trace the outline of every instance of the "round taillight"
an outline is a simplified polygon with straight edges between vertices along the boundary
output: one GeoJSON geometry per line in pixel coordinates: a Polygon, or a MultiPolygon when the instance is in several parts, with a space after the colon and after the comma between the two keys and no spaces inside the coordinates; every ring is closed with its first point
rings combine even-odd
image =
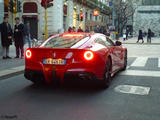
{"type": "Polygon", "coordinates": [[[93,52],[89,51],[86,51],[84,54],[84,58],[87,60],[92,60],[94,56],[93,52]]]}
{"type": "Polygon", "coordinates": [[[27,50],[26,53],[26,58],[31,58],[32,54],[33,53],[29,50],[27,50]]]}

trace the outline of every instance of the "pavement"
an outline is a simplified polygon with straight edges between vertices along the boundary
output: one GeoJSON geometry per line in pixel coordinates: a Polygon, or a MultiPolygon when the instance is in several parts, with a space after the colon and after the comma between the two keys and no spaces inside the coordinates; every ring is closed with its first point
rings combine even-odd
{"type": "Polygon", "coordinates": [[[160,96],[160,87],[159,89],[160,81],[160,45],[146,44],[124,44],[124,46],[128,48],[128,65],[127,70],[117,73],[112,79],[111,86],[107,89],[98,89],[92,86],[92,80],[90,84],[70,84],[70,86],[66,86],[58,88],[51,86],[41,86],[35,85],[31,82],[25,79],[22,73],[12,76],[7,77],[0,80],[0,120],[10,120],[8,119],[17,120],[159,120],[160,118],[160,100],[159,102],[160,96]]]}
{"type": "Polygon", "coordinates": [[[146,62],[142,66],[135,61],[140,57],[129,57],[128,62],[129,67],[126,71],[118,73],[112,80],[112,82],[109,88],[105,90],[93,88],[91,84],[87,85],[71,85],[71,87],[56,88],[47,86],[37,86],[33,84],[29,81],[24,78],[23,74],[22,74],[0,81],[0,120],[8,120],[8,118],[15,120],[159,120],[160,116],[159,112],[160,106],[159,107],[160,101],[159,103],[160,95],[159,97],[160,90],[159,86],[160,82],[159,80],[160,76],[155,76],[151,74],[145,73],[145,71],[159,71],[160,69],[158,66],[158,58],[152,58],[148,57],[146,62]],[[136,71],[143,71],[138,76],[136,71]],[[126,72],[133,70],[132,74],[126,72]],[[137,66],[134,65],[137,64],[137,66]]]}
{"type": "MultiPolygon", "coordinates": [[[[20,58],[17,59],[17,57],[15,60],[14,56],[15,58],[16,54],[15,46],[13,45],[10,46],[9,56],[13,58],[11,59],[7,59],[3,60],[1,56],[0,59],[0,79],[5,77],[9,75],[14,75],[14,74],[16,75],[18,73],[23,72],[24,68],[24,66],[25,60],[20,58]]],[[[26,50],[28,46],[26,44],[24,47],[25,51],[26,50]]]]}
{"type": "MultiPolygon", "coordinates": [[[[146,43],[145,37],[144,40],[145,41],[142,45],[142,43],[136,43],[137,38],[136,37],[132,37],[125,41],[123,41],[123,38],[121,38],[118,40],[122,42],[124,46],[128,48],[129,56],[134,57],[136,52],[136,56],[151,56],[153,57],[159,55],[160,57],[160,54],[156,54],[159,52],[159,47],[155,47],[155,45],[160,45],[160,38],[152,38],[152,43],[150,44],[146,43]],[[134,46],[131,44],[135,44],[134,46]]],[[[16,75],[19,73],[22,73],[24,70],[24,66],[25,60],[23,59],[15,59],[14,58],[16,55],[15,47],[16,46],[12,45],[10,47],[10,55],[13,59],[11,59],[3,60],[1,56],[0,59],[0,79],[7,78],[5,77],[16,75]]],[[[27,44],[23,47],[26,49],[28,48],[27,44]]]]}
{"type": "MultiPolygon", "coordinates": [[[[142,43],[141,39],[139,42],[140,43],[136,43],[138,38],[136,37],[129,37],[127,41],[126,39],[125,42],[121,36],[119,39],[119,41],[120,41],[124,44],[142,44],[142,43]]],[[[144,37],[144,43],[143,44],[154,45],[160,45],[160,38],[156,37],[152,37],[152,41],[151,44],[149,43],[147,43],[147,37],[144,37]]]]}

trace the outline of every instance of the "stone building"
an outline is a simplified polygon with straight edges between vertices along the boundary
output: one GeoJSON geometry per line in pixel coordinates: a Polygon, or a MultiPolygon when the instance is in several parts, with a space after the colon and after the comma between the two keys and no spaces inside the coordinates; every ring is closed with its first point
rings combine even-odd
{"type": "MultiPolygon", "coordinates": [[[[48,20],[47,24],[48,28],[48,34],[58,33],[57,32],[61,29],[65,29],[63,30],[67,31],[69,27],[73,27],[73,26],[77,28],[81,27],[84,31],[87,26],[90,30],[93,30],[94,26],[98,25],[102,26],[106,26],[110,22],[109,15],[109,10],[106,5],[105,6],[106,2],[105,0],[54,0],[53,2],[54,6],[47,9],[48,14],[47,15],[48,20]],[[93,13],[94,9],[99,11],[99,15],[94,17],[93,13]],[[79,16],[82,15],[83,17],[84,18],[80,20],[79,16]],[[102,4],[96,4],[100,2],[102,4]]],[[[41,5],[41,0],[20,0],[21,4],[22,12],[16,15],[23,19],[21,20],[25,23],[30,20],[31,26],[31,31],[32,37],[37,38],[41,37],[44,32],[45,21],[44,16],[44,9],[41,5]]],[[[14,19],[13,21],[12,15],[9,11],[8,13],[11,19],[12,18],[10,22],[13,23],[14,19]]]]}
{"type": "Polygon", "coordinates": [[[160,0],[140,0],[138,4],[137,3],[137,8],[134,15],[134,19],[133,26],[134,32],[137,36],[138,32],[138,30],[141,29],[144,31],[142,32],[147,32],[149,27],[151,29],[155,36],[159,36],[160,34],[160,0]]]}

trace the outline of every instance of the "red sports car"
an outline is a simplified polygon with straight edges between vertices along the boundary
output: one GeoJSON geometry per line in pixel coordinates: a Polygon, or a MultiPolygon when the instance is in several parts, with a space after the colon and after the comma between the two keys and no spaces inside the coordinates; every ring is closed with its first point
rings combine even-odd
{"type": "Polygon", "coordinates": [[[127,49],[123,47],[119,41],[114,42],[104,35],[99,33],[62,33],[64,34],[59,34],[51,36],[51,37],[36,48],[30,48],[26,50],[25,57],[25,71],[24,75],[27,79],[32,81],[34,83],[39,83],[43,82],[49,84],[57,80],[61,83],[63,83],[67,77],[72,76],[76,76],[83,79],[97,80],[102,87],[108,87],[110,82],[113,75],[120,70],[125,70],[127,65],[127,49]]]}

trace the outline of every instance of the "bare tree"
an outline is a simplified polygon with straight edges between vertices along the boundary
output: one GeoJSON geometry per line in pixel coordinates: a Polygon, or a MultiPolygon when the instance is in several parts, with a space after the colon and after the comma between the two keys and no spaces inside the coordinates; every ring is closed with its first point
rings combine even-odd
{"type": "Polygon", "coordinates": [[[118,33],[120,33],[122,35],[123,30],[125,27],[128,21],[128,19],[133,19],[133,16],[135,12],[135,8],[136,9],[134,5],[132,0],[131,1],[129,0],[114,0],[113,5],[114,3],[114,10],[116,15],[115,16],[115,20],[117,24],[117,29],[118,33]]]}

